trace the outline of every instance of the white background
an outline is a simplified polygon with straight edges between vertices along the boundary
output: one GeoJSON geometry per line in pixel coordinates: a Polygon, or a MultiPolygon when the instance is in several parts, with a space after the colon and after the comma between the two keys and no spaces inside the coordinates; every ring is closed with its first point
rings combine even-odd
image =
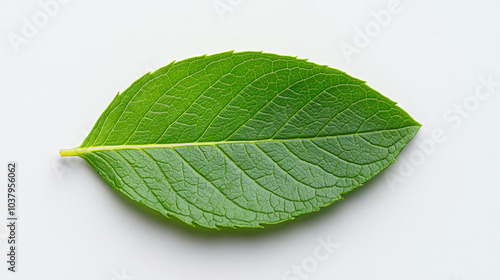
{"type": "Polygon", "coordinates": [[[500,5],[498,1],[419,1],[401,0],[398,13],[393,13],[389,22],[374,25],[376,14],[386,9],[390,0],[364,1],[235,1],[76,1],[52,6],[46,22],[39,1],[2,0],[0,6],[0,168],[0,176],[6,178],[6,161],[16,160],[19,167],[19,229],[18,274],[6,272],[6,179],[0,179],[0,279],[77,279],[118,280],[137,279],[282,279],[293,266],[301,267],[303,276],[288,274],[289,279],[389,280],[403,279],[451,280],[500,279],[500,158],[498,121],[500,116],[500,86],[493,87],[490,92],[482,85],[480,77],[500,82],[500,5]],[[58,149],[78,146],[117,92],[122,91],[143,74],[176,60],[232,50],[258,50],[303,58],[339,69],[367,81],[369,85],[395,101],[424,126],[391,167],[338,203],[290,222],[257,230],[233,230],[211,231],[189,227],[140,207],[112,189],[82,159],[59,158],[58,149]],[[324,261],[316,261],[314,253],[320,245],[317,239],[329,239],[339,246],[330,253],[321,248],[324,261]],[[360,44],[358,30],[372,27],[368,43],[360,44]],[[38,23],[37,31],[22,35],[26,21],[38,23]],[[356,53],[346,56],[340,47],[348,44],[359,49],[356,53]],[[444,135],[436,143],[431,134],[440,132],[444,135]],[[452,111],[465,103],[463,115],[452,111]],[[11,43],[13,37],[23,37],[22,43],[11,43]],[[477,88],[482,95],[480,101],[474,94],[477,88]]]}

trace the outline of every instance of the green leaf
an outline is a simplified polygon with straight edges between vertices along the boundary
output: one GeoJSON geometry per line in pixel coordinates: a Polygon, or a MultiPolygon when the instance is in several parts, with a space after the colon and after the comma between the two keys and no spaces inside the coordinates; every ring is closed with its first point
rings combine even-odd
{"type": "Polygon", "coordinates": [[[223,227],[253,227],[282,222],[331,204],[390,165],[403,148],[417,132],[420,125],[393,102],[368,86],[364,82],[337,70],[292,57],[258,52],[225,53],[196,57],[173,63],[140,78],[121,94],[117,95],[101,116],[80,148],[61,150],[61,156],[77,155],[83,158],[114,188],[132,199],[160,212],[166,216],[174,216],[187,223],[212,228],[223,227]]]}

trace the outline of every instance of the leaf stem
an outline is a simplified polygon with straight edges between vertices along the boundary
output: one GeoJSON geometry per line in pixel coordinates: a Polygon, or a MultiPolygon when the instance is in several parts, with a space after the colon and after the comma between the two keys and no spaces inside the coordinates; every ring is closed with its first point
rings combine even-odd
{"type": "Polygon", "coordinates": [[[61,156],[61,157],[70,156],[76,156],[80,154],[78,148],[71,148],[69,149],[61,149],[59,152],[61,156]]]}

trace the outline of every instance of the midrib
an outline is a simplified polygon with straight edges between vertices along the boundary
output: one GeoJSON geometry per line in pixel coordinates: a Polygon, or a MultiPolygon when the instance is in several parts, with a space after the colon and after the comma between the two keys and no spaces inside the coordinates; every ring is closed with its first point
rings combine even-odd
{"type": "Polygon", "coordinates": [[[381,130],[347,134],[342,134],[330,136],[304,138],[282,139],[274,139],[254,140],[232,141],[206,142],[177,143],[163,144],[153,144],[131,145],[118,145],[104,146],[86,147],[66,149],[61,149],[60,154],[62,157],[67,156],[76,156],[97,151],[109,150],[132,149],[138,149],[163,148],[171,148],[189,146],[208,146],[212,145],[233,144],[255,143],[272,142],[278,142],[300,140],[308,140],[340,137],[345,136],[349,136],[373,133],[378,132],[399,130],[411,127],[418,127],[416,126],[408,126],[395,129],[381,130]]]}

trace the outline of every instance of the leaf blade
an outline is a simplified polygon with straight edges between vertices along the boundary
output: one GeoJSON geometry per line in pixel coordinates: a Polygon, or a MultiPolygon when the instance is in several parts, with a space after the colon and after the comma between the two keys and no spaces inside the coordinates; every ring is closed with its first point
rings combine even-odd
{"type": "Polygon", "coordinates": [[[393,102],[369,87],[365,83],[338,70],[290,57],[254,52],[235,53],[228,52],[209,56],[202,56],[171,64],[153,73],[146,74],[113,100],[79,148],[63,151],[62,155],[81,155],[113,187],[133,199],[168,216],[175,216],[187,223],[213,228],[220,226],[256,227],[292,219],[296,216],[315,211],[340,199],[343,194],[361,185],[391,164],[399,153],[417,132],[420,125],[393,102]]]}

